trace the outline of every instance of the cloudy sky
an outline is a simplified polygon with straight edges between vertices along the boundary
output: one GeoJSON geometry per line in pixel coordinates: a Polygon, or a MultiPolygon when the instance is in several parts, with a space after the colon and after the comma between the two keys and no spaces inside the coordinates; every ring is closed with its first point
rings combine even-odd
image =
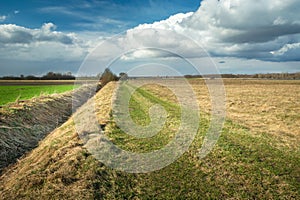
{"type": "Polygon", "coordinates": [[[72,0],[60,1],[56,0],[50,1],[34,0],[22,1],[12,0],[0,2],[0,76],[27,74],[41,75],[49,71],[77,73],[81,70],[87,73],[97,73],[100,69],[113,62],[116,67],[116,71],[130,71],[132,66],[143,66],[144,71],[148,69],[165,71],[163,66],[171,66],[183,74],[196,73],[187,66],[189,62],[202,67],[199,71],[209,73],[214,72],[209,70],[214,65],[222,73],[257,73],[280,72],[300,72],[300,0],[257,0],[253,1],[239,0],[164,0],[92,0],[86,1],[72,0]]]}

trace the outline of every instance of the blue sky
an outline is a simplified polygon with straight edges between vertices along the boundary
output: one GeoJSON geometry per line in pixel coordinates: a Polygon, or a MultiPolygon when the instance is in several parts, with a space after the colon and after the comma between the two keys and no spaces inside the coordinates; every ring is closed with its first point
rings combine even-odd
{"type": "MultiPolygon", "coordinates": [[[[27,74],[41,75],[49,71],[78,73],[84,65],[92,74],[100,70],[97,64],[86,66],[82,63],[103,63],[101,69],[114,59],[115,54],[119,56],[119,64],[116,68],[120,71],[128,70],[137,64],[157,63],[175,67],[183,74],[192,72],[180,59],[184,58],[197,66],[202,66],[200,71],[213,72],[217,68],[222,73],[260,73],[283,72],[300,72],[300,15],[298,11],[300,7],[300,1],[296,0],[283,1],[279,0],[259,0],[255,1],[229,0],[205,0],[201,1],[193,0],[122,0],[56,1],[44,1],[40,0],[22,1],[11,0],[13,1],[1,1],[0,6],[0,76],[27,74]],[[203,59],[203,54],[207,52],[210,61],[203,59]],[[112,60],[105,60],[108,54],[112,60]],[[95,55],[97,59],[90,62],[85,60],[95,59],[95,55]],[[110,43],[106,42],[111,37],[110,43]]],[[[159,71],[159,67],[154,68],[159,71]]]]}
{"type": "Polygon", "coordinates": [[[196,11],[201,3],[194,0],[139,0],[92,0],[88,1],[70,0],[61,1],[57,0],[50,1],[34,0],[23,1],[15,0],[7,1],[1,3],[0,9],[1,15],[6,15],[7,19],[1,24],[9,23],[31,28],[37,28],[46,22],[51,22],[56,25],[60,31],[98,31],[110,33],[118,33],[143,23],[150,23],[164,19],[165,19],[174,14],[181,12],[185,13],[186,12],[196,11]]]}

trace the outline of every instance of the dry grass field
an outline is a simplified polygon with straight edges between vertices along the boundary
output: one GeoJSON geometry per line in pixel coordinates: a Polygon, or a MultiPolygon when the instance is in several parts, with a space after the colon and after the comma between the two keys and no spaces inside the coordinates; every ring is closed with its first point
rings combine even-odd
{"type": "MultiPolygon", "coordinates": [[[[300,137],[300,130],[299,126],[300,122],[300,80],[270,80],[248,79],[223,79],[226,93],[226,114],[227,118],[250,129],[252,134],[258,136],[262,134],[267,134],[276,140],[276,143],[270,144],[272,145],[289,147],[293,151],[299,151],[300,137]]],[[[206,85],[211,81],[206,79],[207,83],[202,79],[188,79],[191,85],[198,98],[200,108],[203,112],[208,113],[211,111],[211,99],[206,85]]],[[[167,100],[175,102],[176,98],[174,94],[163,89],[163,87],[156,85],[149,85],[145,88],[153,93],[167,100]]],[[[172,80],[172,84],[176,84],[176,80],[172,80]]],[[[188,95],[187,95],[187,101],[189,100],[188,95]]]]}
{"type": "MultiPolygon", "coordinates": [[[[299,126],[300,122],[300,81],[284,80],[275,80],[227,79],[223,79],[226,91],[226,106],[227,118],[250,129],[252,134],[259,136],[262,134],[266,134],[273,138],[277,142],[271,144],[279,147],[284,146],[291,148],[292,151],[299,151],[300,137],[300,130],[299,126]]],[[[198,95],[201,108],[206,112],[209,112],[210,105],[210,101],[207,88],[203,80],[192,80],[190,81],[198,95]]]]}
{"type": "MultiPolygon", "coordinates": [[[[210,118],[210,101],[208,97],[208,92],[203,80],[197,79],[188,80],[196,92],[202,112],[197,136],[187,152],[175,162],[160,170],[143,174],[131,174],[111,169],[100,163],[87,151],[79,137],[74,125],[74,117],[68,120],[65,124],[48,135],[37,148],[21,159],[13,166],[7,169],[0,178],[0,198],[7,199],[115,199],[231,199],[300,199],[300,179],[299,126],[300,118],[299,113],[300,87],[300,81],[283,81],[224,79],[226,94],[227,118],[220,137],[214,149],[201,161],[197,156],[198,150],[202,143],[207,130],[210,118]]],[[[116,83],[110,83],[95,95],[95,106],[99,124],[105,124],[105,135],[121,148],[136,151],[148,151],[166,144],[173,138],[173,132],[177,127],[176,123],[178,119],[178,111],[175,97],[167,88],[151,84],[141,88],[134,93],[130,101],[131,116],[138,124],[149,123],[149,118],[147,111],[151,105],[160,104],[168,111],[168,125],[157,136],[150,139],[138,141],[125,133],[117,127],[111,114],[112,91],[116,88],[116,83]]],[[[81,114],[92,105],[88,102],[76,113],[77,117],[85,117],[81,114]]]]}

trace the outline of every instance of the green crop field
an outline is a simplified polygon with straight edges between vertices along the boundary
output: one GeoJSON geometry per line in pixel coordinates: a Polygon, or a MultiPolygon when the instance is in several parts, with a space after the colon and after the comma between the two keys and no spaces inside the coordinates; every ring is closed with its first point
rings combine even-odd
{"type": "Polygon", "coordinates": [[[60,93],[74,89],[74,85],[33,85],[35,86],[29,85],[12,85],[10,86],[0,86],[0,105],[4,105],[11,102],[15,102],[17,100],[24,100],[28,99],[42,95],[44,95],[56,93],[60,93]]]}

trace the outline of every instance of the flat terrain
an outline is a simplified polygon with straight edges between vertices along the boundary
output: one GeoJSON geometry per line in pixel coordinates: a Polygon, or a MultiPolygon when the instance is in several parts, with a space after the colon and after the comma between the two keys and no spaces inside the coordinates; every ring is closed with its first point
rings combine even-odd
{"type": "Polygon", "coordinates": [[[73,80],[0,80],[0,85],[22,85],[20,86],[27,85],[71,85],[75,83],[77,81],[73,80]]]}
{"type": "Polygon", "coordinates": [[[4,105],[8,103],[13,102],[20,100],[24,100],[28,99],[42,95],[47,95],[55,93],[62,93],[66,91],[73,90],[75,86],[71,85],[40,85],[30,86],[26,85],[22,86],[21,85],[17,86],[0,86],[0,95],[1,97],[0,101],[0,105],[4,105]]]}
{"type": "Polygon", "coordinates": [[[66,91],[73,90],[73,89],[78,87],[78,86],[74,84],[79,82],[78,81],[72,80],[0,80],[0,105],[4,105],[11,102],[15,102],[19,100],[24,100],[28,99],[42,95],[46,95],[56,93],[62,93],[66,91]]]}
{"type": "MultiPolygon", "coordinates": [[[[213,150],[204,158],[199,160],[198,151],[202,144],[210,121],[210,101],[207,88],[202,79],[190,79],[189,81],[195,91],[201,110],[198,133],[190,147],[180,158],[168,166],[160,170],[143,174],[132,174],[112,169],[100,163],[87,151],[85,144],[77,135],[84,134],[75,130],[75,119],[85,119],[85,114],[94,105],[92,101],[87,102],[70,120],[47,136],[39,146],[18,162],[15,166],[8,168],[0,178],[0,195],[5,199],[21,198],[26,199],[35,198],[42,199],[57,198],[72,199],[76,198],[95,199],[196,199],[206,198],[217,199],[300,199],[300,154],[299,150],[300,94],[300,81],[284,81],[225,79],[227,117],[221,136],[213,150]]],[[[152,138],[138,139],[125,133],[116,124],[111,111],[111,103],[114,99],[112,92],[116,87],[116,83],[110,83],[100,91],[94,97],[96,114],[98,121],[104,129],[105,136],[118,146],[131,152],[149,152],[162,148],[173,139],[180,122],[180,112],[177,99],[168,88],[153,84],[147,85],[135,91],[131,97],[129,104],[130,115],[137,124],[146,125],[150,123],[148,111],[152,105],[159,104],[167,110],[167,120],[162,130],[152,138]]],[[[167,80],[172,82],[176,86],[176,80],[167,80]]],[[[94,133],[85,132],[86,136],[94,133]]]]}
{"type": "MultiPolygon", "coordinates": [[[[300,151],[300,130],[299,126],[300,122],[300,80],[281,80],[237,79],[223,79],[226,91],[226,106],[227,118],[241,125],[246,127],[250,130],[252,135],[259,137],[264,134],[267,137],[271,137],[276,140],[271,145],[277,148],[286,147],[292,151],[300,151]]],[[[201,109],[206,112],[210,112],[210,100],[208,91],[203,80],[189,80],[196,92],[198,97],[201,109]]]]}

